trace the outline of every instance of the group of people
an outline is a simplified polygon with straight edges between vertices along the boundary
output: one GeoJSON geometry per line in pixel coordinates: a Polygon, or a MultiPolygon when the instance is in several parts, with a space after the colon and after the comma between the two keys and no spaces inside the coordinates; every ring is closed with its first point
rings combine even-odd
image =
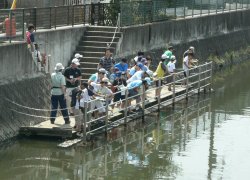
{"type": "MultiPolygon", "coordinates": [[[[157,88],[155,93],[155,97],[158,98],[161,92],[161,87],[165,76],[174,73],[176,69],[175,67],[176,59],[173,54],[174,50],[172,46],[163,54],[162,54],[161,59],[155,71],[152,71],[150,65],[152,61],[150,56],[145,57],[143,52],[138,52],[136,57],[132,59],[130,64],[126,58],[122,58],[119,63],[115,63],[109,48],[105,49],[105,55],[101,58],[97,68],[97,72],[91,75],[87,81],[81,81],[81,72],[78,66],[80,65],[80,61],[83,56],[77,53],[72,61],[70,66],[65,69],[61,63],[57,63],[55,67],[55,71],[51,76],[52,81],[51,98],[52,111],[51,112],[51,123],[53,124],[55,121],[58,105],[59,104],[66,124],[70,124],[69,116],[75,116],[76,123],[74,128],[78,131],[81,131],[83,114],[85,108],[93,111],[93,117],[95,118],[102,117],[106,112],[105,105],[110,104],[113,109],[116,103],[118,108],[124,109],[125,103],[124,99],[128,96],[128,105],[130,108],[132,99],[136,99],[136,104],[135,109],[128,108],[128,113],[141,109],[138,104],[141,100],[147,98],[140,95],[143,89],[147,89],[152,84],[153,80],[156,81],[157,88]],[[85,107],[87,101],[88,107],[85,107]]],[[[189,62],[194,53],[194,48],[190,47],[183,55],[183,67],[186,76],[189,72],[184,69],[187,65],[190,68],[189,62]]],[[[167,82],[171,83],[172,79],[168,77],[167,82]]],[[[169,85],[168,90],[171,91],[171,86],[169,85]]]]}

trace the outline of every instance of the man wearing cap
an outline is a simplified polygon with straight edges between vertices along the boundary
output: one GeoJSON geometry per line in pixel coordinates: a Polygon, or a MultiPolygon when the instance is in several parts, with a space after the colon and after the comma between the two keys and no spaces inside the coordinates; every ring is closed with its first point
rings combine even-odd
{"type": "MultiPolygon", "coordinates": [[[[170,61],[167,65],[167,66],[169,74],[173,74],[174,73],[176,68],[175,67],[175,56],[174,55],[172,56],[171,57],[170,61]]],[[[173,76],[171,76],[167,78],[167,83],[172,83],[173,81],[173,76]]],[[[171,84],[168,84],[168,90],[171,91],[171,84]]]]}
{"type": "Polygon", "coordinates": [[[128,69],[127,59],[126,58],[122,58],[120,63],[115,64],[115,68],[118,68],[120,73],[121,74],[125,72],[126,73],[128,69]]]}
{"type": "Polygon", "coordinates": [[[174,49],[173,46],[169,46],[167,51],[164,52],[165,56],[166,54],[166,60],[168,61],[165,61],[165,66],[167,64],[173,54],[174,49]]]}
{"type": "Polygon", "coordinates": [[[73,115],[74,104],[71,104],[71,100],[72,90],[76,88],[77,88],[80,83],[81,79],[81,72],[79,68],[78,67],[80,64],[78,59],[74,58],[72,61],[70,66],[65,69],[64,74],[66,81],[66,96],[67,106],[70,107],[70,114],[73,115]]]}
{"type": "Polygon", "coordinates": [[[160,61],[154,74],[155,75],[157,79],[156,80],[156,87],[158,87],[155,92],[155,98],[156,98],[160,95],[162,87],[161,87],[163,83],[163,78],[168,71],[167,70],[167,66],[166,68],[165,62],[167,58],[167,55],[163,54],[161,57],[161,61],[160,61]]]}
{"type": "Polygon", "coordinates": [[[54,124],[57,112],[58,107],[58,103],[60,104],[61,112],[64,118],[65,124],[69,124],[70,123],[67,109],[65,96],[66,92],[65,84],[66,86],[65,78],[62,74],[62,70],[64,69],[63,65],[61,63],[57,63],[55,67],[55,71],[51,76],[52,83],[51,94],[51,109],[52,109],[50,118],[51,124],[54,124]]]}
{"type": "Polygon", "coordinates": [[[107,87],[109,83],[109,82],[108,78],[104,77],[101,81],[100,84],[97,84],[93,82],[90,83],[90,85],[94,87],[94,92],[96,97],[95,106],[98,110],[99,114],[99,117],[104,116],[106,111],[103,105],[103,101],[101,99],[109,98],[108,99],[108,100],[112,100],[111,99],[113,96],[113,94],[111,90],[107,87]]]}
{"type": "MultiPolygon", "coordinates": [[[[131,105],[132,98],[136,100],[136,104],[140,103],[141,99],[139,95],[138,96],[140,89],[140,88],[143,84],[145,88],[145,90],[148,89],[148,86],[151,85],[151,81],[149,77],[147,77],[143,80],[136,80],[131,82],[127,85],[128,93],[129,100],[128,101],[128,106],[132,106],[131,105]]],[[[131,112],[131,108],[130,107],[129,112],[131,112]]]]}
{"type": "Polygon", "coordinates": [[[127,83],[129,83],[136,80],[141,80],[144,76],[145,71],[142,70],[144,66],[142,63],[137,63],[135,66],[135,72],[127,81],[127,83]]]}
{"type": "Polygon", "coordinates": [[[103,56],[100,60],[98,67],[98,69],[100,68],[104,68],[107,72],[108,77],[111,73],[111,68],[114,66],[115,62],[111,55],[112,55],[110,50],[111,49],[107,48],[105,50],[105,56],[103,56]]]}
{"type": "Polygon", "coordinates": [[[89,86],[91,83],[92,82],[100,84],[99,83],[101,82],[102,78],[106,77],[106,70],[104,68],[100,68],[97,73],[91,75],[91,76],[88,81],[89,86]]]}

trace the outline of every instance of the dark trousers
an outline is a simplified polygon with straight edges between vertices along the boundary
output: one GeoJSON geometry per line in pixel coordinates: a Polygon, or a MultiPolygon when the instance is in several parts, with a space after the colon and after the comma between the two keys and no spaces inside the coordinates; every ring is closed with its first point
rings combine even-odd
{"type": "Polygon", "coordinates": [[[65,101],[64,95],[52,95],[51,98],[51,110],[52,108],[51,115],[51,122],[54,122],[56,117],[58,107],[58,103],[60,105],[60,109],[62,109],[61,112],[64,118],[65,122],[68,122],[69,120],[68,110],[65,108],[67,108],[66,103],[66,99],[65,101]]]}

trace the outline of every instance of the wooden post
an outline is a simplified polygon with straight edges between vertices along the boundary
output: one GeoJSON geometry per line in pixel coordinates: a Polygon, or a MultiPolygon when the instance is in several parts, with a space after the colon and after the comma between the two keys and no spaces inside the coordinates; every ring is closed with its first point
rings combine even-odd
{"type": "Polygon", "coordinates": [[[172,82],[173,86],[172,99],[172,105],[174,108],[175,102],[175,73],[173,73],[172,76],[173,81],[172,82]]]}
{"type": "Polygon", "coordinates": [[[124,117],[124,125],[126,126],[127,125],[127,121],[128,107],[128,89],[126,89],[125,92],[125,104],[124,117]]]}

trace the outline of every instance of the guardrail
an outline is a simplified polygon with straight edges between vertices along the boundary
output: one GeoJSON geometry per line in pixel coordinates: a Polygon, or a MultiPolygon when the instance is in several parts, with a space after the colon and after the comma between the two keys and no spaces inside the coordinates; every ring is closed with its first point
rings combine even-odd
{"type": "MultiPolygon", "coordinates": [[[[144,117],[144,115],[153,111],[158,111],[161,107],[172,104],[184,98],[188,99],[190,95],[197,93],[199,94],[202,89],[205,91],[206,89],[211,88],[212,68],[212,62],[209,62],[190,69],[189,70],[189,76],[185,77],[184,74],[184,70],[167,76],[163,78],[164,79],[172,79],[172,82],[168,82],[158,87],[154,86],[146,90],[143,85],[139,94],[131,97],[128,96],[129,93],[127,88],[125,91],[125,99],[120,102],[125,104],[125,108],[119,109],[123,112],[123,116],[113,121],[109,121],[112,117],[112,106],[115,104],[109,104],[109,99],[104,97],[105,105],[102,107],[95,109],[90,109],[92,103],[101,100],[95,99],[84,103],[84,110],[83,115],[78,115],[83,117],[81,122],[84,126],[83,130],[85,138],[90,134],[102,129],[108,130],[109,127],[113,124],[117,122],[120,124],[125,124],[130,120],[137,117],[144,117]],[[156,101],[154,96],[148,96],[148,94],[153,93],[158,89],[164,89],[169,87],[170,84],[172,87],[172,94],[167,96],[160,94],[158,96],[156,101]],[[96,111],[105,108],[105,115],[99,117],[95,119],[91,118],[91,114],[96,111]],[[141,112],[130,114],[127,112],[132,108],[137,106],[141,106],[141,112]],[[133,100],[136,96],[140,96],[141,100],[140,102],[129,105],[129,101],[133,100]],[[184,92],[181,93],[175,89],[182,86],[184,92]],[[93,128],[93,123],[99,123],[98,127],[93,128]]],[[[158,79],[158,84],[160,84],[163,79],[158,79]]],[[[113,94],[120,93],[122,92],[120,91],[113,94]]]]}
{"type": "Polygon", "coordinates": [[[114,9],[116,4],[110,3],[98,3],[96,4],[77,5],[69,6],[48,7],[44,8],[29,8],[9,10],[3,9],[0,10],[0,38],[4,40],[16,40],[24,39],[24,35],[27,28],[28,24],[33,24],[36,30],[43,29],[55,29],[59,27],[65,26],[86,25],[112,26],[116,26],[118,11],[114,9]],[[8,22],[8,18],[12,23],[12,27],[8,22]]]}

